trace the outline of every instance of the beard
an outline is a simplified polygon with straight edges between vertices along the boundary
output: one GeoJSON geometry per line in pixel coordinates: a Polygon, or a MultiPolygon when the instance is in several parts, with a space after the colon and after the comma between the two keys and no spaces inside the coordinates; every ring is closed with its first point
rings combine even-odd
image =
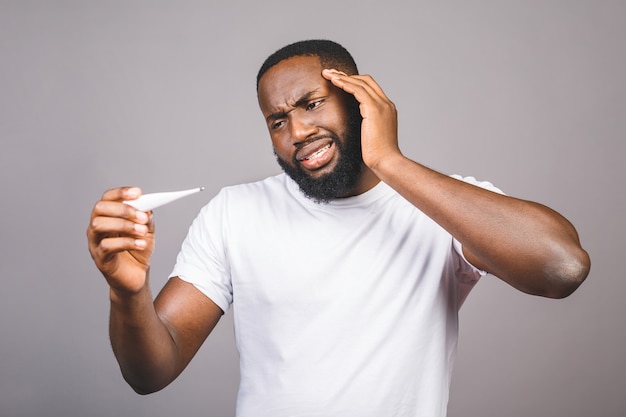
{"type": "Polygon", "coordinates": [[[297,183],[304,195],[318,203],[327,203],[331,200],[346,196],[355,190],[364,168],[364,163],[362,158],[360,129],[361,121],[360,114],[350,116],[345,142],[341,142],[337,134],[331,133],[322,136],[332,139],[333,145],[337,147],[338,155],[338,160],[332,171],[317,177],[312,177],[308,172],[304,170],[295,157],[290,163],[276,155],[278,163],[286,174],[297,183]]]}

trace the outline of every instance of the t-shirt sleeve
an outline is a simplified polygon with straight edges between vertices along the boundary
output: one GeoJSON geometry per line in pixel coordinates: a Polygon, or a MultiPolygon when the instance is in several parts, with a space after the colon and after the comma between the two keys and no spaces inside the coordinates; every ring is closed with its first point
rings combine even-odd
{"type": "Polygon", "coordinates": [[[177,277],[192,284],[219,306],[224,312],[228,311],[233,300],[232,281],[224,243],[224,216],[226,212],[223,207],[224,201],[223,191],[204,207],[193,222],[183,243],[170,277],[177,277]]]}
{"type": "MultiPolygon", "coordinates": [[[[459,277],[462,282],[475,282],[481,277],[487,274],[487,272],[477,268],[466,259],[463,253],[462,244],[457,239],[453,237],[453,246],[458,256],[463,261],[463,265],[459,265],[459,277]]],[[[488,181],[479,181],[472,177],[463,177],[459,175],[452,175],[451,177],[496,193],[504,194],[501,190],[488,181]]]]}

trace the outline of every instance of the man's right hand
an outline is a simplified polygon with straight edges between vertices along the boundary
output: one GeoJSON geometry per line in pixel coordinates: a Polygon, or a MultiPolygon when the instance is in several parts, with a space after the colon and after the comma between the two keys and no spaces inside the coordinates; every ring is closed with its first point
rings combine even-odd
{"type": "Polygon", "coordinates": [[[154,226],[150,212],[142,212],[122,202],[135,199],[141,195],[141,189],[134,187],[122,187],[106,191],[93,208],[87,233],[89,251],[97,267],[102,273],[113,291],[120,295],[130,295],[138,293],[145,285],[151,257],[154,247],[154,226]]]}

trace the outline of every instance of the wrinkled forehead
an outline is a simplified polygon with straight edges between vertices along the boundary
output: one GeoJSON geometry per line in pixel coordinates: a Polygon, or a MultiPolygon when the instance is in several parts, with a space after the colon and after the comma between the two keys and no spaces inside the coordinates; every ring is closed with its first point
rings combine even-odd
{"type": "Polygon", "coordinates": [[[317,90],[328,82],[321,75],[322,68],[318,57],[312,56],[295,56],[282,61],[271,68],[262,76],[259,82],[258,96],[259,104],[263,112],[275,110],[276,106],[282,106],[292,104],[305,94],[313,90],[317,90]]]}

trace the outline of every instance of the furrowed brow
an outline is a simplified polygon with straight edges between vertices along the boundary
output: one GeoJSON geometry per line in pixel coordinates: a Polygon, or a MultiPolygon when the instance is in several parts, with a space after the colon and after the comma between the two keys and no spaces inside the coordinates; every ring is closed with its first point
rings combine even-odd
{"type": "Polygon", "coordinates": [[[304,105],[310,100],[313,95],[317,93],[319,89],[315,89],[306,93],[297,100],[294,107],[300,107],[304,105]]]}
{"type": "MultiPolygon", "coordinates": [[[[314,95],[319,91],[319,88],[308,92],[302,95],[294,104],[294,108],[300,107],[306,104],[311,98],[314,95]]],[[[290,111],[279,111],[270,114],[266,117],[266,121],[272,121],[280,119],[285,118],[290,111]]]]}
{"type": "Polygon", "coordinates": [[[269,122],[275,121],[286,117],[287,116],[287,112],[281,111],[277,112],[272,113],[266,117],[266,121],[269,122]]]}

